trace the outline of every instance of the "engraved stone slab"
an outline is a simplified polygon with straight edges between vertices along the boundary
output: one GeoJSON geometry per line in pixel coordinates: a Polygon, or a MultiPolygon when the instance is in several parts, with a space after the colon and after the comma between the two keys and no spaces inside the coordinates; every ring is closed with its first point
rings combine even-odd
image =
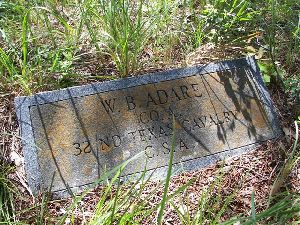
{"type": "Polygon", "coordinates": [[[53,191],[60,191],[66,188],[65,184],[74,189],[93,182],[103,173],[139,153],[143,152],[137,160],[133,161],[125,168],[124,175],[129,175],[143,170],[146,164],[148,170],[157,169],[157,176],[165,174],[169,158],[173,131],[173,115],[175,119],[175,128],[176,144],[174,156],[174,168],[181,168],[185,170],[200,168],[227,156],[241,153],[252,148],[262,142],[278,137],[281,131],[276,118],[270,97],[263,83],[257,65],[252,57],[189,68],[178,69],[135,77],[41,93],[28,97],[18,97],[15,102],[22,136],[26,167],[29,184],[34,193],[49,188],[53,179],[53,191]]]}

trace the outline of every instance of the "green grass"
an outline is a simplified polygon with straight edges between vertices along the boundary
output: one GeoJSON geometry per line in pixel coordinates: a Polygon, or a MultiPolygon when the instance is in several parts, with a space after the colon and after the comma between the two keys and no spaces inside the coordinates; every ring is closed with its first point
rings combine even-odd
{"type": "MultiPolygon", "coordinates": [[[[105,64],[112,63],[120,77],[124,77],[136,73],[143,68],[144,64],[153,66],[157,61],[168,64],[172,63],[194,49],[208,42],[213,42],[217,44],[234,44],[245,48],[261,33],[263,39],[253,45],[257,49],[260,45],[268,50],[263,62],[271,64],[270,74],[275,77],[287,77],[284,82],[287,89],[297,93],[299,89],[295,83],[299,77],[299,70],[295,69],[292,65],[297,62],[299,51],[299,4],[296,0],[283,1],[273,0],[266,2],[243,0],[230,1],[226,0],[200,1],[199,3],[192,0],[158,0],[154,1],[146,0],[131,1],[125,0],[103,0],[65,1],[60,5],[51,0],[39,1],[35,0],[27,3],[21,1],[3,2],[0,6],[2,15],[0,19],[1,35],[1,69],[5,86],[19,86],[25,93],[30,94],[42,90],[47,90],[62,87],[71,86],[88,78],[76,72],[77,65],[85,66],[81,58],[87,55],[96,59],[99,68],[107,66],[105,64]],[[146,51],[151,51],[150,58],[145,61],[140,59],[146,51]]],[[[108,75],[99,70],[95,77],[104,78],[108,75]]]]}
{"type": "Polygon", "coordinates": [[[87,28],[94,43],[97,35],[99,36],[101,45],[103,46],[103,53],[108,54],[114,62],[121,77],[127,76],[134,72],[138,66],[138,59],[151,34],[153,29],[152,26],[154,20],[155,20],[154,16],[147,14],[143,9],[144,0],[133,2],[126,0],[100,0],[98,8],[90,9],[93,16],[99,19],[100,28],[97,34],[94,33],[92,28],[87,28]]]}
{"type": "Polygon", "coordinates": [[[254,31],[253,21],[255,16],[259,15],[259,12],[254,8],[255,6],[251,1],[245,0],[236,0],[232,1],[214,0],[207,4],[203,5],[204,9],[193,9],[192,13],[193,19],[191,34],[193,41],[193,46],[198,47],[202,45],[204,41],[208,41],[216,43],[229,42],[233,43],[238,40],[242,37],[247,35],[254,31]]]}
{"type": "Polygon", "coordinates": [[[259,213],[255,213],[254,195],[252,195],[252,202],[253,208],[252,206],[251,216],[245,217],[236,217],[229,220],[220,224],[225,225],[237,224],[237,223],[245,225],[266,224],[298,224],[300,221],[299,213],[300,209],[300,199],[298,194],[284,193],[279,200],[277,198],[277,202],[263,211],[259,213]]]}
{"type": "MultiPolygon", "coordinates": [[[[144,70],[178,66],[187,54],[209,42],[219,45],[227,44],[237,46],[247,51],[252,48],[256,54],[260,51],[264,52],[259,62],[266,84],[284,91],[300,105],[300,64],[299,60],[300,50],[300,4],[298,0],[270,0],[266,1],[234,0],[205,0],[201,1],[189,0],[72,0],[57,1],[53,0],[34,0],[30,1],[16,0],[0,2],[0,91],[5,94],[16,92],[26,95],[30,95],[40,91],[58,89],[92,81],[112,79],[134,75],[144,70]]],[[[144,172],[136,181],[121,182],[120,175],[125,165],[120,166],[110,173],[100,180],[104,185],[97,205],[91,220],[87,221],[91,224],[110,224],[118,222],[122,224],[138,224],[155,213],[158,225],[163,223],[165,209],[173,207],[182,224],[220,223],[221,216],[225,214],[235,193],[225,196],[221,195],[222,174],[217,178],[214,183],[205,190],[198,202],[196,209],[192,212],[183,194],[192,183],[193,179],[170,195],[169,190],[172,159],[171,155],[167,179],[160,183],[145,197],[140,198],[149,181],[144,172]],[[149,202],[161,188],[162,200],[149,208],[149,202]],[[182,198],[182,205],[176,205],[174,198],[182,198]],[[215,196],[210,193],[215,190],[215,196]]],[[[233,224],[238,221],[244,224],[269,223],[278,221],[282,224],[290,222],[292,217],[296,222],[299,209],[299,196],[289,192],[285,185],[291,170],[299,159],[299,145],[296,140],[273,186],[269,208],[261,212],[257,212],[253,193],[251,216],[237,216],[224,224],[233,224]]],[[[13,168],[1,161],[0,184],[0,221],[15,223],[20,222],[14,204],[15,187],[7,175],[13,172],[13,168]]],[[[74,210],[80,208],[79,203],[88,192],[84,192],[81,196],[75,197],[66,214],[57,221],[61,225],[68,219],[74,222],[74,210]]],[[[42,202],[33,207],[40,212],[34,221],[38,224],[43,224],[47,215],[48,198],[44,195],[42,202]]]]}
{"type": "Polygon", "coordinates": [[[300,150],[298,140],[298,128],[297,121],[295,121],[296,132],[295,136],[295,140],[293,144],[287,152],[286,150],[286,159],[281,167],[275,180],[270,191],[270,196],[268,202],[268,207],[263,211],[257,214],[255,207],[255,198],[254,193],[252,193],[251,210],[251,216],[247,217],[240,217],[234,218],[222,224],[232,224],[238,222],[242,224],[249,225],[256,224],[259,222],[263,224],[298,224],[300,221],[300,197],[299,193],[294,193],[289,191],[289,190],[285,185],[292,170],[296,166],[299,159],[300,150]]]}
{"type": "Polygon", "coordinates": [[[14,198],[16,195],[17,190],[14,184],[9,180],[8,175],[12,172],[13,172],[14,168],[9,165],[1,158],[0,159],[0,169],[1,167],[0,174],[0,224],[3,223],[12,223],[17,221],[16,216],[15,206],[14,202],[14,198]]]}
{"type": "Polygon", "coordinates": [[[182,198],[181,204],[179,206],[171,201],[171,203],[177,214],[180,220],[180,224],[192,225],[203,224],[208,224],[212,225],[219,224],[223,215],[227,213],[230,203],[232,203],[236,193],[234,192],[228,195],[224,195],[222,192],[222,184],[224,176],[224,172],[222,168],[216,176],[214,180],[206,189],[202,190],[202,193],[197,202],[195,210],[190,209],[191,205],[188,199],[189,199],[187,195],[186,198],[182,198]]]}
{"type": "Polygon", "coordinates": [[[299,137],[299,131],[297,122],[295,120],[295,129],[296,127],[295,134],[295,139],[294,143],[287,152],[287,157],[284,164],[279,172],[278,176],[273,185],[270,193],[270,197],[274,197],[278,193],[280,189],[284,184],[288,178],[288,177],[292,170],[297,164],[297,163],[300,158],[300,146],[298,141],[299,137]]]}

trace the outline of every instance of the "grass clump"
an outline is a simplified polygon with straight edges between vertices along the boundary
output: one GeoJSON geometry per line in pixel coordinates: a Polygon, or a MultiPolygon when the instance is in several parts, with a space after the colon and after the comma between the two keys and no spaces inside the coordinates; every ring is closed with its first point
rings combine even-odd
{"type": "Polygon", "coordinates": [[[70,75],[73,69],[71,66],[76,58],[76,46],[73,41],[75,35],[72,28],[65,19],[63,13],[58,10],[56,5],[50,1],[39,3],[33,1],[25,4],[19,2],[11,3],[4,2],[0,5],[4,16],[0,18],[0,23],[2,35],[0,53],[0,67],[2,83],[2,89],[8,86],[12,86],[21,88],[25,94],[29,95],[39,90],[47,89],[52,86],[63,85],[61,81],[70,75]],[[7,23],[13,23],[15,24],[7,27],[7,23]],[[13,11],[15,16],[10,16],[13,11]]]}
{"type": "MultiPolygon", "coordinates": [[[[195,209],[190,209],[191,205],[189,200],[189,196],[185,196],[187,198],[181,198],[181,203],[179,206],[171,201],[171,203],[177,214],[179,218],[181,224],[191,225],[204,224],[219,224],[222,216],[228,212],[230,208],[229,205],[233,202],[233,198],[234,198],[236,194],[235,192],[228,194],[224,194],[222,190],[222,184],[224,176],[224,172],[221,167],[219,172],[216,176],[214,180],[208,187],[203,189],[201,195],[198,200],[195,209]]],[[[188,191],[186,191],[187,195],[188,195],[188,191]]]]}
{"type": "MultiPolygon", "coordinates": [[[[121,76],[122,77],[127,76],[135,71],[138,67],[138,59],[144,47],[151,35],[153,30],[152,26],[156,16],[147,14],[147,8],[143,8],[146,1],[142,0],[134,2],[126,0],[100,0],[99,7],[100,11],[98,16],[103,30],[100,31],[101,39],[101,43],[104,47],[104,52],[109,55],[115,64],[121,76]]],[[[94,35],[90,28],[89,30],[90,34],[93,39],[94,35]]]]}
{"type": "Polygon", "coordinates": [[[206,41],[217,43],[228,42],[234,43],[236,41],[242,40],[255,31],[253,26],[254,19],[259,13],[255,10],[254,5],[251,1],[245,0],[237,0],[231,1],[215,0],[202,5],[201,9],[192,7],[192,27],[191,31],[192,41],[195,47],[199,47],[206,41]]]}

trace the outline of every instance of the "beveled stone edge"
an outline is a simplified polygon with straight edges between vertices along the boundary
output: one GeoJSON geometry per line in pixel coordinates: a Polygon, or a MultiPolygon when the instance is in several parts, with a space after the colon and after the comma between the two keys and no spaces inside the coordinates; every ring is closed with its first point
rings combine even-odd
{"type": "Polygon", "coordinates": [[[185,68],[173,69],[165,71],[123,78],[116,80],[107,81],[88,84],[80,86],[75,86],[67,88],[57,90],[42,92],[38,93],[33,96],[22,96],[16,97],[17,102],[20,99],[26,98],[30,105],[43,104],[51,103],[68,99],[70,99],[70,92],[73,98],[81,97],[95,94],[105,92],[118,90],[142,85],[156,83],[163,81],[167,81],[192,76],[196,74],[206,74],[235,68],[239,68],[249,66],[249,59],[252,57],[246,57],[248,58],[243,58],[219,62],[217,63],[212,63],[200,66],[189,67],[185,68]],[[238,62],[239,66],[235,66],[238,62]],[[35,98],[35,96],[37,97],[37,103],[35,98]]]}
{"type": "MultiPolygon", "coordinates": [[[[157,83],[163,81],[167,81],[192,76],[196,74],[206,74],[237,68],[241,68],[246,67],[252,70],[253,80],[257,86],[257,90],[261,91],[262,95],[259,96],[263,103],[267,116],[271,122],[271,126],[274,134],[273,138],[279,137],[282,133],[271,98],[264,84],[254,57],[248,57],[237,59],[224,61],[198,66],[176,69],[160,72],[147,74],[134,77],[130,77],[112,81],[108,81],[67,88],[58,90],[43,92],[30,96],[15,97],[15,103],[17,115],[21,133],[25,162],[25,168],[29,186],[35,195],[41,188],[41,184],[43,183],[37,157],[37,151],[32,126],[30,112],[30,106],[51,103],[68,99],[70,99],[70,93],[72,98],[82,97],[98,93],[123,89],[143,85],[157,83]]],[[[202,157],[198,160],[204,160],[202,157]]],[[[162,166],[162,170],[166,168],[162,166]]],[[[205,157],[205,159],[211,159],[206,157],[205,157]]]]}
{"type": "Polygon", "coordinates": [[[30,99],[26,97],[20,98],[15,98],[15,104],[16,112],[20,129],[20,134],[22,142],[25,168],[27,180],[29,186],[33,194],[37,194],[40,189],[41,184],[42,180],[40,169],[38,162],[37,151],[37,147],[35,143],[34,135],[32,127],[30,112],[30,107],[31,103],[30,99]]]}
{"type": "Polygon", "coordinates": [[[262,101],[262,105],[266,111],[267,117],[270,121],[270,125],[274,134],[274,139],[283,135],[283,132],[279,122],[278,117],[269,92],[268,92],[267,88],[264,83],[257,63],[256,62],[254,57],[250,57],[246,58],[249,63],[249,67],[252,72],[250,75],[254,76],[252,80],[257,86],[256,90],[261,92],[259,97],[262,101]]]}

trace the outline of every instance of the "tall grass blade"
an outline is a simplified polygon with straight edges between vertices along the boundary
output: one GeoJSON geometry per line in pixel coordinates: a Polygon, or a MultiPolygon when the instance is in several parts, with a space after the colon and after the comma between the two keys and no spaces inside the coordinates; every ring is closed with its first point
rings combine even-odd
{"type": "Polygon", "coordinates": [[[22,23],[22,51],[23,59],[22,72],[23,78],[26,78],[27,73],[27,69],[28,53],[28,29],[29,29],[28,25],[29,13],[30,11],[28,10],[25,14],[22,23]]]}
{"type": "Polygon", "coordinates": [[[255,196],[254,191],[252,191],[251,200],[251,215],[253,223],[256,224],[257,220],[256,222],[256,217],[255,202],[255,196]]]}
{"type": "Polygon", "coordinates": [[[296,121],[294,122],[296,130],[295,135],[295,140],[291,150],[289,151],[289,155],[287,159],[284,164],[280,170],[278,175],[275,181],[272,186],[270,193],[269,199],[269,203],[270,205],[271,198],[277,194],[285,182],[288,177],[288,176],[293,168],[299,160],[300,158],[300,152],[298,143],[299,139],[299,131],[297,122],[296,121]]]}
{"type": "Polygon", "coordinates": [[[173,116],[173,130],[171,147],[170,156],[168,167],[168,169],[165,183],[163,195],[157,220],[158,225],[161,225],[162,223],[164,210],[167,200],[168,191],[172,173],[172,167],[174,155],[175,144],[176,138],[175,133],[176,129],[175,125],[176,123],[174,115],[173,116]]]}
{"type": "MultiPolygon", "coordinates": [[[[12,79],[13,81],[14,75],[16,75],[16,70],[13,63],[12,62],[9,57],[1,47],[0,48],[0,62],[3,67],[4,65],[4,67],[7,71],[9,75],[11,81],[12,79]]],[[[4,75],[3,73],[2,75],[4,75]]]]}

